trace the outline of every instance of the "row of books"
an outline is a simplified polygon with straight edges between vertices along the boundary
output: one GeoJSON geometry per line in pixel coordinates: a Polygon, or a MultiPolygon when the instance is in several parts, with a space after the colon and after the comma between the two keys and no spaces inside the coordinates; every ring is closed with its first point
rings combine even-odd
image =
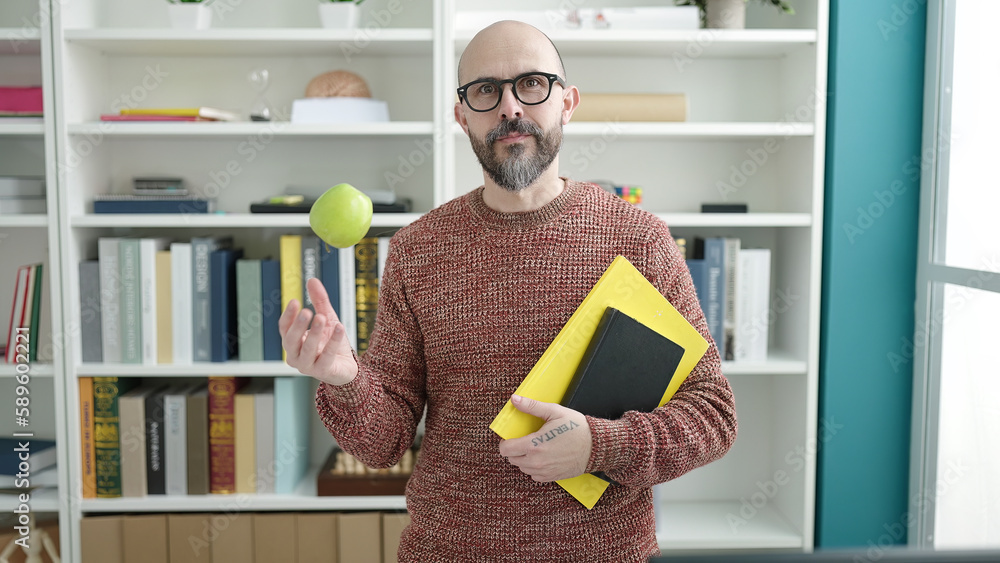
{"type": "Polygon", "coordinates": [[[80,521],[82,561],[115,561],[155,563],[191,562],[196,563],[223,562],[336,562],[395,563],[401,534],[411,520],[406,512],[374,512],[256,513],[169,514],[89,516],[80,521]]]}
{"type": "Polygon", "coordinates": [[[309,467],[309,428],[312,380],[306,376],[259,378],[248,384],[247,378],[214,376],[199,384],[164,384],[158,381],[145,382],[134,378],[100,377],[80,378],[81,456],[83,498],[143,497],[148,495],[247,494],[293,494],[309,467]]]}
{"type": "Polygon", "coordinates": [[[4,360],[8,363],[27,363],[37,361],[51,361],[52,357],[49,293],[49,285],[45,277],[42,263],[21,266],[17,269],[11,305],[7,336],[3,348],[4,360]]]}
{"type": "Polygon", "coordinates": [[[702,308],[706,316],[711,334],[717,345],[722,359],[732,361],[767,361],[769,326],[773,320],[770,310],[770,283],[771,255],[769,249],[753,249],[741,248],[741,239],[733,237],[696,237],[692,250],[692,257],[686,260],[702,308]]]}
{"type": "MultiPolygon", "coordinates": [[[[88,362],[147,364],[188,364],[193,362],[260,361],[283,359],[277,322],[285,305],[293,298],[302,302],[305,282],[314,277],[321,279],[330,295],[337,296],[340,291],[340,251],[324,247],[316,236],[284,235],[279,240],[279,258],[245,259],[242,249],[234,248],[232,237],[198,237],[186,242],[172,242],[163,238],[106,237],[98,240],[98,259],[80,262],[80,304],[82,360],[88,362]]],[[[339,309],[339,299],[333,299],[335,309],[339,309]]]]}

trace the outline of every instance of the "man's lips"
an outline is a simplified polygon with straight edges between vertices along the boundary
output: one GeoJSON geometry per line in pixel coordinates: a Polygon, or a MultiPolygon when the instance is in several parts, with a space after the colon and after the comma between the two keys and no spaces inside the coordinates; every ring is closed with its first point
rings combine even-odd
{"type": "Polygon", "coordinates": [[[517,133],[513,134],[504,136],[497,139],[497,142],[504,142],[508,143],[521,141],[531,137],[531,135],[525,134],[521,134],[517,133]]]}

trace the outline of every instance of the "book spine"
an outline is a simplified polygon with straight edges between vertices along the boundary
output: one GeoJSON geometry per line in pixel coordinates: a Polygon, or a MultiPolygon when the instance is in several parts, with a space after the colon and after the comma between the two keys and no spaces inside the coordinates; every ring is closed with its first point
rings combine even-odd
{"type": "Polygon", "coordinates": [[[155,343],[155,363],[164,364],[169,364],[173,362],[172,290],[172,259],[170,250],[162,250],[155,253],[155,343]]]}
{"type": "Polygon", "coordinates": [[[165,447],[165,409],[164,405],[165,399],[163,389],[148,394],[145,399],[146,462],[147,494],[166,494],[165,447]]]}
{"type": "Polygon", "coordinates": [[[261,260],[237,260],[236,267],[237,319],[238,349],[240,361],[260,361],[264,360],[263,351],[263,318],[261,308],[261,260]]]}
{"type": "Polygon", "coordinates": [[[120,310],[120,318],[122,349],[122,363],[136,364],[142,361],[141,341],[142,341],[140,312],[141,308],[141,299],[139,263],[139,240],[126,238],[119,241],[119,263],[121,283],[120,310]]]}
{"type": "MultiPolygon", "coordinates": [[[[283,311],[294,298],[299,304],[303,303],[302,294],[302,278],[301,257],[302,237],[298,235],[281,235],[279,242],[279,250],[281,281],[281,308],[283,311]]],[[[284,351],[282,351],[282,360],[285,356],[284,351]]]]}
{"type": "Polygon", "coordinates": [[[211,279],[210,254],[218,248],[212,239],[202,238],[195,238],[191,240],[192,261],[192,330],[189,336],[192,342],[193,362],[211,361],[211,312],[210,308],[211,292],[211,279]]]}
{"type": "Polygon", "coordinates": [[[341,296],[341,304],[340,321],[344,325],[347,336],[353,349],[357,350],[356,311],[355,311],[357,294],[356,287],[356,274],[355,247],[350,248],[339,251],[339,261],[341,296]]]}
{"type": "Polygon", "coordinates": [[[79,393],[81,429],[81,464],[82,498],[97,498],[96,480],[94,428],[94,390],[93,379],[89,377],[81,377],[79,381],[79,393]]]}
{"type": "Polygon", "coordinates": [[[741,242],[739,238],[726,237],[724,241],[724,268],[725,302],[723,316],[723,338],[725,354],[722,359],[730,361],[735,360],[734,351],[736,335],[735,310],[736,306],[735,300],[736,280],[741,242]]]}
{"type": "Polygon", "coordinates": [[[706,283],[708,308],[705,312],[708,322],[710,333],[719,350],[720,356],[724,358],[723,324],[725,296],[724,269],[724,242],[722,238],[713,237],[705,240],[704,257],[706,263],[707,275],[706,283]]]}
{"type": "Polygon", "coordinates": [[[100,263],[96,260],[79,262],[81,350],[82,362],[102,362],[103,355],[102,342],[102,318],[100,280],[100,263]]]}
{"type": "Polygon", "coordinates": [[[14,363],[15,357],[15,351],[17,347],[17,329],[20,325],[20,321],[24,304],[24,299],[23,295],[26,289],[28,277],[28,271],[27,267],[23,266],[18,268],[17,275],[17,280],[11,310],[5,359],[7,363],[14,363]]]}
{"type": "Polygon", "coordinates": [[[209,474],[210,492],[214,494],[227,494],[235,492],[235,432],[234,423],[235,395],[242,383],[240,378],[228,376],[214,376],[208,378],[209,456],[209,474]]]}
{"type": "Polygon", "coordinates": [[[172,363],[177,364],[190,364],[193,360],[191,333],[192,327],[192,280],[191,271],[192,263],[190,243],[172,243],[171,248],[171,278],[172,300],[171,304],[172,312],[171,316],[172,334],[172,363]]]}
{"type": "Polygon", "coordinates": [[[40,362],[53,362],[54,343],[52,326],[51,287],[51,275],[44,275],[42,279],[40,292],[41,298],[39,310],[40,314],[36,328],[34,328],[32,337],[37,343],[37,350],[34,359],[40,362]]]}
{"type": "Polygon", "coordinates": [[[356,322],[357,338],[357,352],[359,356],[366,351],[375,322],[378,299],[378,239],[373,237],[368,237],[362,239],[355,247],[356,322]]]}
{"type": "Polygon", "coordinates": [[[748,361],[766,361],[768,352],[770,295],[770,264],[771,258],[769,249],[752,249],[750,254],[752,265],[752,293],[750,297],[752,318],[754,322],[751,331],[751,340],[748,344],[748,361]]]}
{"type": "Polygon", "coordinates": [[[319,257],[319,247],[321,243],[319,238],[315,236],[304,236],[301,243],[302,285],[303,307],[315,312],[315,308],[307,289],[307,283],[309,279],[317,278],[322,279],[321,275],[319,257]]]}
{"type": "Polygon", "coordinates": [[[340,284],[340,266],[339,249],[321,243],[320,256],[320,260],[321,280],[330,300],[336,314],[340,317],[342,312],[340,284]]]}
{"type": "Polygon", "coordinates": [[[119,242],[118,238],[100,238],[98,244],[98,252],[100,267],[101,310],[102,334],[102,355],[104,363],[120,363],[122,359],[119,298],[120,292],[119,254],[118,250],[119,242]]]}
{"type": "Polygon", "coordinates": [[[211,320],[211,362],[225,362],[238,354],[237,324],[237,302],[235,266],[237,261],[242,255],[242,250],[223,249],[213,252],[210,256],[211,284],[210,306],[211,320]]]}
{"type": "Polygon", "coordinates": [[[187,399],[183,389],[174,389],[164,395],[164,455],[165,477],[165,495],[187,495],[187,468],[186,407],[187,399]]]}
{"type": "Polygon", "coordinates": [[[202,387],[191,392],[186,398],[187,446],[187,493],[193,495],[206,494],[210,491],[209,440],[209,430],[208,397],[206,387],[202,387]]]}
{"type": "Polygon", "coordinates": [[[256,459],[255,444],[256,440],[255,409],[255,395],[246,388],[235,396],[234,419],[235,447],[235,455],[234,472],[235,492],[252,494],[257,492],[256,483],[256,459]]]}
{"type": "Polygon", "coordinates": [[[301,407],[309,403],[311,394],[311,378],[298,376],[274,378],[274,433],[275,441],[274,452],[275,458],[281,460],[290,459],[289,463],[283,465],[275,477],[275,493],[280,494],[292,494],[307,471],[309,459],[309,410],[301,407]]]}
{"type": "Polygon", "coordinates": [[[268,361],[282,361],[282,348],[280,334],[278,326],[278,320],[282,312],[281,277],[279,261],[267,259],[260,262],[261,273],[261,303],[263,360],[268,361]]]}
{"type": "Polygon", "coordinates": [[[34,264],[35,272],[32,305],[31,311],[29,349],[29,362],[37,361],[37,355],[39,339],[39,328],[42,299],[43,275],[43,264],[34,264]]]}
{"type": "Polygon", "coordinates": [[[94,443],[96,478],[96,493],[98,498],[116,498],[122,495],[119,430],[118,396],[130,385],[127,381],[114,377],[94,377],[93,381],[94,401],[94,443]]]}
{"type": "MultiPolygon", "coordinates": [[[[31,337],[30,332],[31,326],[32,310],[35,300],[35,281],[38,276],[37,265],[29,265],[25,267],[28,273],[26,282],[26,286],[22,298],[23,304],[17,327],[27,330],[28,334],[20,333],[28,338],[27,342],[23,341],[15,344],[15,356],[14,361],[17,361],[17,355],[23,354],[26,356],[30,355],[30,343],[31,337]]],[[[17,333],[16,330],[14,333],[16,338],[17,333]]]]}
{"type": "Polygon", "coordinates": [[[275,492],[275,475],[276,469],[274,451],[275,441],[274,401],[273,382],[268,382],[267,388],[255,394],[255,428],[256,486],[258,494],[275,492]]]}
{"type": "Polygon", "coordinates": [[[147,390],[139,388],[131,392],[122,394],[119,399],[120,435],[121,497],[144,497],[147,493],[146,453],[146,431],[145,398],[144,394],[147,390]]]}
{"type": "Polygon", "coordinates": [[[93,202],[93,213],[98,214],[206,214],[213,212],[214,206],[212,200],[197,200],[193,199],[183,200],[167,200],[106,200],[93,202]]]}
{"type": "MultiPolygon", "coordinates": [[[[155,365],[158,361],[158,346],[159,330],[157,299],[158,292],[157,261],[157,253],[165,248],[168,243],[165,239],[144,238],[139,240],[139,266],[141,357],[141,363],[148,365],[155,365]]],[[[169,293],[169,289],[165,289],[165,293],[169,293]]]]}

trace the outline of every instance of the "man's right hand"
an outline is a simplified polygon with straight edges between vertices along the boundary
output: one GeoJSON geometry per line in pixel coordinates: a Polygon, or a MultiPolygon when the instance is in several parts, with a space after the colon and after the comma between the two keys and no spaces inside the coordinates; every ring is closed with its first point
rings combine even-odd
{"type": "Polygon", "coordinates": [[[292,299],[279,319],[279,330],[286,355],[286,362],[304,374],[335,386],[343,385],[353,381],[358,372],[358,365],[347,338],[345,326],[340,323],[322,283],[314,278],[307,281],[307,290],[316,311],[315,319],[309,309],[302,309],[297,300],[292,299]]]}

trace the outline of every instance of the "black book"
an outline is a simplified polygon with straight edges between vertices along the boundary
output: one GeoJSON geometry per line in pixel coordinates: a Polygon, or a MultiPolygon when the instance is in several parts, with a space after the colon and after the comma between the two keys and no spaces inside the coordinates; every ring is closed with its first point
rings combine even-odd
{"type": "MultiPolygon", "coordinates": [[[[563,405],[586,415],[613,420],[621,418],[629,410],[649,412],[657,408],[684,354],[682,347],[615,308],[608,307],[602,317],[562,401],[563,405]]],[[[615,483],[600,471],[593,474],[610,482],[615,483]]]]}
{"type": "Polygon", "coordinates": [[[165,388],[160,388],[146,395],[144,403],[146,422],[146,454],[147,494],[165,494],[165,463],[164,396],[165,388]]]}

